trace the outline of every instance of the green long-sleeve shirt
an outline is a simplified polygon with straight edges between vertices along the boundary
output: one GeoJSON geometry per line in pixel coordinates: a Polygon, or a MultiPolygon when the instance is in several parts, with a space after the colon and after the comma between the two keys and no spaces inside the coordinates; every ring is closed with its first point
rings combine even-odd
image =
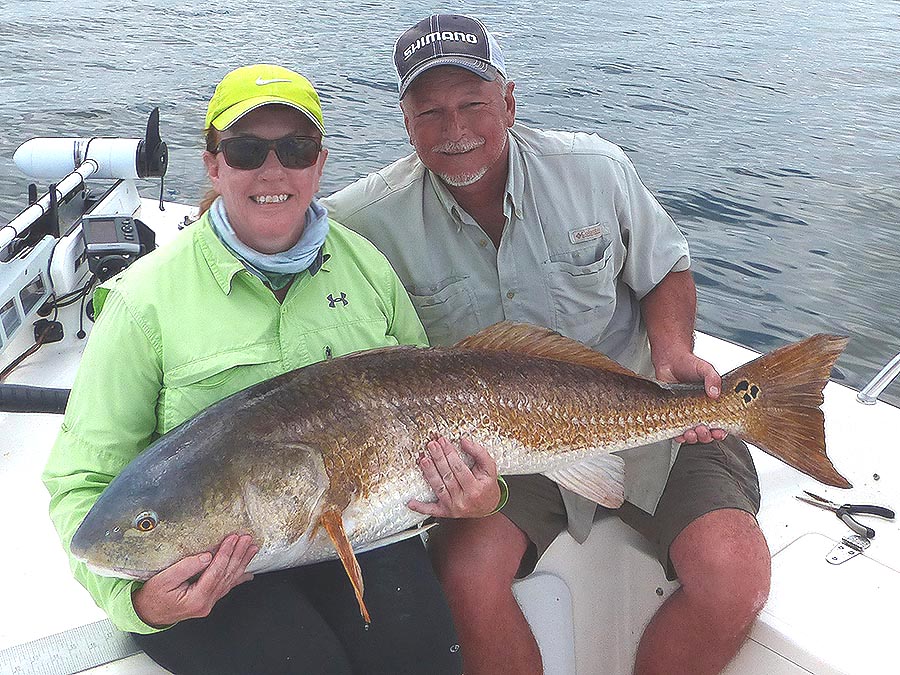
{"type": "MultiPolygon", "coordinates": [[[[221,244],[205,217],[181,233],[171,244],[141,259],[96,291],[94,303],[99,315],[85,349],[60,432],[42,476],[51,497],[50,513],[67,553],[74,532],[105,487],[149,443],[213,403],[251,385],[308,364],[360,350],[399,344],[426,345],[427,339],[408,296],[386,259],[367,240],[332,221],[324,247],[325,261],[315,274],[305,271],[296,278],[282,303],[221,244]]],[[[70,557],[73,573],[119,629],[141,633],[155,632],[135,614],[130,596],[140,582],[98,576],[70,557]]]]}

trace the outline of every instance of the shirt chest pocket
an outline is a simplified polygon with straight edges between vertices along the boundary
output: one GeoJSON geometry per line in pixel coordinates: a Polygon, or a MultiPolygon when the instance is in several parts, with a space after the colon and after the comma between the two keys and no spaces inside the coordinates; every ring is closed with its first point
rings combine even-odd
{"type": "Polygon", "coordinates": [[[246,388],[280,373],[281,354],[277,343],[253,345],[239,349],[207,355],[176,366],[165,372],[158,405],[159,432],[164,433],[216,402],[246,388]]]}
{"type": "Polygon", "coordinates": [[[552,257],[543,265],[552,308],[555,316],[555,328],[562,334],[589,344],[602,332],[615,310],[616,282],[614,266],[611,262],[611,248],[608,244],[581,264],[577,255],[567,254],[552,257]]]}
{"type": "Polygon", "coordinates": [[[467,276],[447,279],[428,287],[411,287],[408,291],[419,318],[425,329],[431,345],[436,346],[452,345],[460,339],[478,331],[480,327],[476,298],[469,284],[467,276]]]}

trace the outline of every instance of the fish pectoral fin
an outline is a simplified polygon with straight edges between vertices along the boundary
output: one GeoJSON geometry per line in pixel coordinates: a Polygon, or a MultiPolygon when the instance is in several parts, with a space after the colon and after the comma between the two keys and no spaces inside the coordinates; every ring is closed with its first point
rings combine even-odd
{"type": "Polygon", "coordinates": [[[354,549],[354,553],[358,554],[396,543],[422,534],[439,523],[433,521],[432,523],[409,529],[369,542],[354,549]]]}
{"type": "Polygon", "coordinates": [[[364,587],[361,570],[349,540],[344,529],[342,517],[339,511],[333,509],[324,512],[320,517],[320,524],[326,529],[353,587],[359,606],[361,614],[366,624],[371,624],[371,619],[363,599],[364,587]]]}
{"type": "Polygon", "coordinates": [[[624,503],[624,493],[625,461],[617,455],[605,454],[562,469],[544,472],[545,476],[571,491],[608,508],[618,508],[624,503]]]}

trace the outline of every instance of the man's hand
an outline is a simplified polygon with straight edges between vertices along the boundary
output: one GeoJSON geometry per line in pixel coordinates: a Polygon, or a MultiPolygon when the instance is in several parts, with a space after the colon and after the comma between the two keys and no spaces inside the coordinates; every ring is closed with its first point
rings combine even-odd
{"type": "Polygon", "coordinates": [[[483,446],[462,438],[459,447],[475,461],[471,469],[464,463],[456,447],[443,437],[427,443],[427,452],[419,460],[420,469],[437,497],[437,502],[421,502],[415,499],[408,502],[409,508],[420,513],[441,518],[476,518],[488,515],[497,507],[500,496],[496,465],[493,459],[483,446]]]}
{"type": "MultiPolygon", "coordinates": [[[[703,382],[707,395],[711,398],[715,399],[719,397],[721,390],[721,377],[711,364],[692,353],[688,353],[678,359],[655,366],[657,379],[663,382],[682,383],[703,382]]],[[[693,444],[698,443],[708,443],[714,440],[723,440],[728,433],[721,429],[711,429],[704,425],[699,425],[674,439],[681,443],[693,444]]]]}
{"type": "Polygon", "coordinates": [[[253,543],[251,536],[232,534],[224,539],[214,556],[208,552],[186,557],[152,577],[139,589],[132,594],[132,601],[137,615],[148,625],[161,628],[185,619],[203,617],[209,614],[216,602],[236,586],[253,578],[245,569],[259,550],[253,543]],[[190,581],[199,574],[196,580],[190,581]]]}

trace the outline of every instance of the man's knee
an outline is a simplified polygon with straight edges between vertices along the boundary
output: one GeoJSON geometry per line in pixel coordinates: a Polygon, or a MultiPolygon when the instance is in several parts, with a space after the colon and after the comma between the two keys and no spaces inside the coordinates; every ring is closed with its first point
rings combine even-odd
{"type": "Polygon", "coordinates": [[[486,593],[493,589],[508,591],[530,542],[525,534],[501,513],[479,519],[445,521],[433,530],[429,539],[429,549],[436,574],[445,590],[451,588],[456,592],[486,593]]]}
{"type": "Polygon", "coordinates": [[[708,513],[694,521],[681,532],[670,547],[670,555],[684,590],[691,600],[706,611],[742,624],[751,622],[762,608],[768,596],[771,572],[771,557],[764,537],[753,516],[743,511],[732,509],[724,509],[708,513]]]}

